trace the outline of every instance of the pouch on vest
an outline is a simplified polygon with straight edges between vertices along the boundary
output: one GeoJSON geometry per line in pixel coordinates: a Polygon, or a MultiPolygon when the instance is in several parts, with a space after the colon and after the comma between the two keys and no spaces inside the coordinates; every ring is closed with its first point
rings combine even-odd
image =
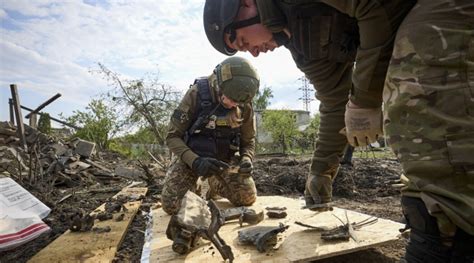
{"type": "Polygon", "coordinates": [[[236,128],[232,129],[229,124],[224,120],[230,110],[223,107],[218,103],[212,101],[209,84],[207,79],[197,79],[195,82],[198,88],[198,95],[197,108],[192,127],[195,127],[187,131],[187,145],[194,152],[200,156],[216,158],[223,161],[229,161],[235,152],[235,140],[240,134],[240,129],[236,128]]]}
{"type": "Polygon", "coordinates": [[[292,35],[291,40],[291,44],[298,53],[304,56],[305,60],[324,59],[339,62],[351,62],[355,60],[355,56],[359,45],[359,34],[356,20],[323,3],[312,3],[296,4],[280,3],[280,7],[284,10],[288,20],[288,26],[292,35]]]}

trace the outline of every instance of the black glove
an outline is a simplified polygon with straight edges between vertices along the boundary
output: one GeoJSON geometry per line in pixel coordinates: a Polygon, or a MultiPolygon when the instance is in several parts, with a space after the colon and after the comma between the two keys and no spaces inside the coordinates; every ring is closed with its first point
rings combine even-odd
{"type": "Polygon", "coordinates": [[[224,170],[230,167],[227,163],[218,160],[214,158],[206,157],[199,157],[193,162],[192,166],[192,170],[199,176],[205,177],[209,177],[217,174],[221,174],[224,170]]]}
{"type": "Polygon", "coordinates": [[[241,160],[239,166],[239,173],[252,173],[253,169],[252,161],[251,160],[248,156],[243,156],[241,160]]]}

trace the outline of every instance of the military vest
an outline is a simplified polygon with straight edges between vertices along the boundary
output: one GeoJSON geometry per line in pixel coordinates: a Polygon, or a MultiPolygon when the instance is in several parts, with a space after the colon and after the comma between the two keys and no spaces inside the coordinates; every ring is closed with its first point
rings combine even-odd
{"type": "Polygon", "coordinates": [[[262,23],[275,33],[287,27],[291,34],[289,42],[285,45],[291,52],[297,64],[301,65],[312,60],[318,60],[325,59],[330,61],[343,62],[350,62],[355,61],[356,52],[359,45],[359,32],[356,19],[352,18],[330,6],[325,4],[307,0],[258,0],[257,2],[262,23]]]}
{"type": "Polygon", "coordinates": [[[224,108],[219,102],[213,102],[209,85],[207,78],[195,79],[195,84],[197,84],[198,92],[196,107],[196,112],[193,117],[193,124],[187,132],[186,142],[189,148],[198,155],[204,157],[211,157],[228,162],[239,148],[240,144],[240,128],[231,128],[227,115],[233,110],[224,108]]]}

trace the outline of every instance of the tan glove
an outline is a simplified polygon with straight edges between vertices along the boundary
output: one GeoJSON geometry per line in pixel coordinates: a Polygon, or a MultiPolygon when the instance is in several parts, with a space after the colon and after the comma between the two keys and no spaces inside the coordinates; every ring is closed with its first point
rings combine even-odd
{"type": "Polygon", "coordinates": [[[359,108],[353,104],[349,101],[346,106],[345,119],[345,134],[349,143],[353,146],[365,146],[376,141],[378,137],[383,135],[382,128],[382,114],[381,107],[377,108],[359,108]]]}

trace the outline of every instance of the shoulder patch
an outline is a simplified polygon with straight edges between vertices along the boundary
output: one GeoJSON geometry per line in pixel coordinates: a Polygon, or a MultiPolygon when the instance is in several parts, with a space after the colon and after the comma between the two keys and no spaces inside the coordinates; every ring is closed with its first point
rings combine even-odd
{"type": "Polygon", "coordinates": [[[223,64],[221,68],[221,74],[222,82],[225,82],[227,80],[232,79],[233,75],[232,77],[231,65],[229,64],[223,64]]]}
{"type": "Polygon", "coordinates": [[[180,122],[180,123],[184,123],[189,120],[189,118],[187,112],[185,112],[179,109],[175,109],[173,113],[172,118],[180,122]]]}

